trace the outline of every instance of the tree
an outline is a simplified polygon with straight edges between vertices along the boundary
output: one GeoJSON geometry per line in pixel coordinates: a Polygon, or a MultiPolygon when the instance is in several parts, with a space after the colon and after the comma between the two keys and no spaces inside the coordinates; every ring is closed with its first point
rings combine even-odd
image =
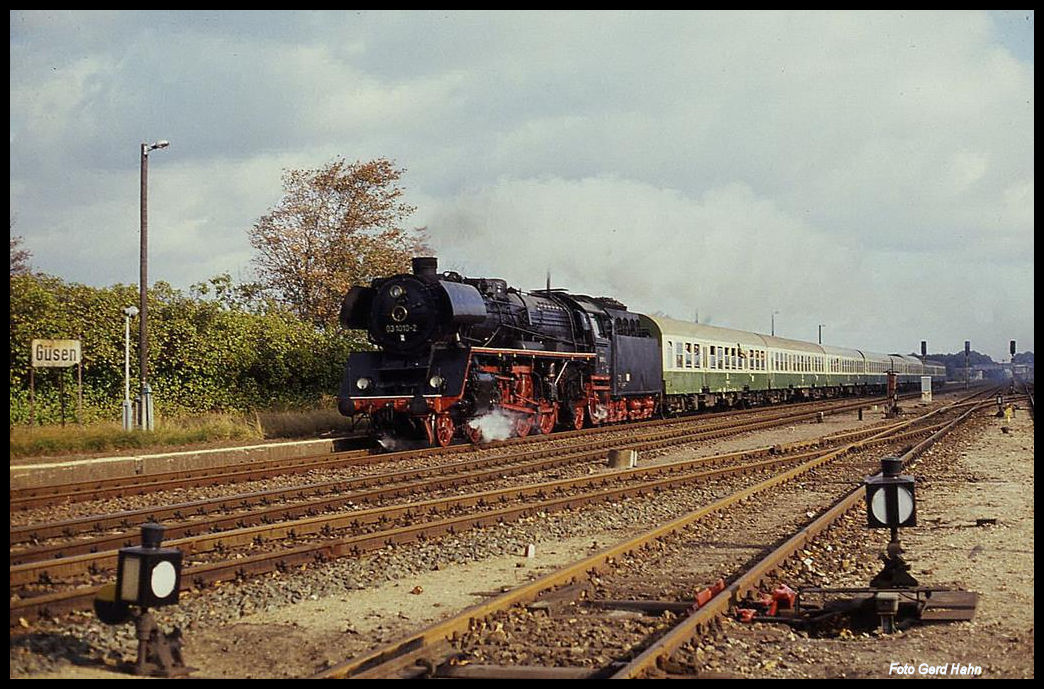
{"type": "MultiPolygon", "coordinates": [[[[20,236],[12,236],[10,238],[10,275],[25,275],[31,273],[31,267],[29,261],[31,257],[31,252],[21,247],[24,238],[20,236]]],[[[11,227],[15,224],[12,220],[11,227]]]]}
{"type": "Polygon", "coordinates": [[[408,270],[411,256],[423,251],[423,230],[406,230],[402,224],[415,209],[402,201],[403,190],[396,184],[406,170],[396,169],[391,161],[384,159],[349,164],[339,157],[318,170],[287,170],[283,177],[284,192],[281,200],[269,213],[261,217],[250,231],[250,242],[257,252],[253,260],[262,287],[274,294],[299,317],[323,328],[335,326],[343,297],[353,285],[368,284],[373,277],[408,270]]]}

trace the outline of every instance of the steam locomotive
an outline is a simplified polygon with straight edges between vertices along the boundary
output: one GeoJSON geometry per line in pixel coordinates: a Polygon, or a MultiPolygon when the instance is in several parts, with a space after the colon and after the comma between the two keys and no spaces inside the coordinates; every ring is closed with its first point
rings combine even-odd
{"type": "Polygon", "coordinates": [[[374,279],[370,286],[353,286],[342,303],[340,322],[346,328],[365,329],[377,351],[351,353],[338,397],[339,412],[347,417],[368,416],[374,434],[386,444],[405,438],[446,447],[458,436],[476,443],[501,437],[643,419],[713,407],[760,404],[884,390],[888,372],[900,386],[918,382],[924,374],[940,380],[945,368],[910,356],[873,354],[638,314],[616,300],[548,289],[525,292],[510,287],[502,279],[468,278],[450,270],[439,274],[435,257],[419,257],[412,260],[412,273],[374,279]]]}

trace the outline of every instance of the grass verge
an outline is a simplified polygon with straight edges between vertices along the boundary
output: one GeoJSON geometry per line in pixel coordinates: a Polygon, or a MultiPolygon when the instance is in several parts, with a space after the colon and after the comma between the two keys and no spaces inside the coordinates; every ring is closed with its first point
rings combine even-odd
{"type": "Polygon", "coordinates": [[[10,459],[31,457],[62,456],[140,450],[162,451],[179,449],[185,446],[257,441],[269,439],[292,439],[317,438],[324,435],[350,433],[353,429],[350,421],[333,409],[320,408],[300,411],[257,411],[248,415],[228,414],[209,414],[204,416],[157,420],[155,430],[150,432],[124,431],[121,424],[114,422],[102,422],[81,426],[72,423],[65,426],[12,426],[10,430],[10,459]]]}
{"type": "Polygon", "coordinates": [[[10,458],[76,454],[91,454],[125,450],[181,446],[222,441],[245,441],[261,439],[262,435],[258,428],[241,417],[215,414],[200,417],[157,422],[155,430],[148,432],[122,430],[122,425],[114,422],[102,422],[81,426],[75,425],[34,427],[18,426],[10,428],[10,458]]]}

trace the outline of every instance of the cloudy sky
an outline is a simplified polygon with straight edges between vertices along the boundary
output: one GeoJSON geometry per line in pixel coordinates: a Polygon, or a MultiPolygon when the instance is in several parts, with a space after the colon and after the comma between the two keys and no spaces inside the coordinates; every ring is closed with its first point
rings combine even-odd
{"type": "Polygon", "coordinates": [[[12,234],[23,236],[35,269],[94,286],[138,283],[140,144],[167,138],[172,146],[149,155],[149,277],[182,288],[226,271],[239,280],[252,279],[247,231],[281,197],[283,169],[320,167],[340,155],[350,161],[388,158],[407,171],[401,181],[443,269],[502,278],[523,289],[540,288],[550,270],[554,286],[620,299],[635,309],[767,334],[774,314],[777,335],[814,341],[822,323],[824,343],[883,351],[959,352],[967,338],[976,350],[1007,361],[1010,338],[1024,351],[1033,349],[1034,107],[1034,12],[278,12],[12,11],[10,15],[10,194],[12,234]]]}

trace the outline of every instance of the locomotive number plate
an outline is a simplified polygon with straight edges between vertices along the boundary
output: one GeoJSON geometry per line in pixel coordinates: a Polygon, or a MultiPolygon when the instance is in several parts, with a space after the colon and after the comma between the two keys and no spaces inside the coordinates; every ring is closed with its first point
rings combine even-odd
{"type": "Polygon", "coordinates": [[[389,324],[385,326],[386,333],[392,334],[411,333],[416,332],[417,328],[416,324],[389,324]]]}

